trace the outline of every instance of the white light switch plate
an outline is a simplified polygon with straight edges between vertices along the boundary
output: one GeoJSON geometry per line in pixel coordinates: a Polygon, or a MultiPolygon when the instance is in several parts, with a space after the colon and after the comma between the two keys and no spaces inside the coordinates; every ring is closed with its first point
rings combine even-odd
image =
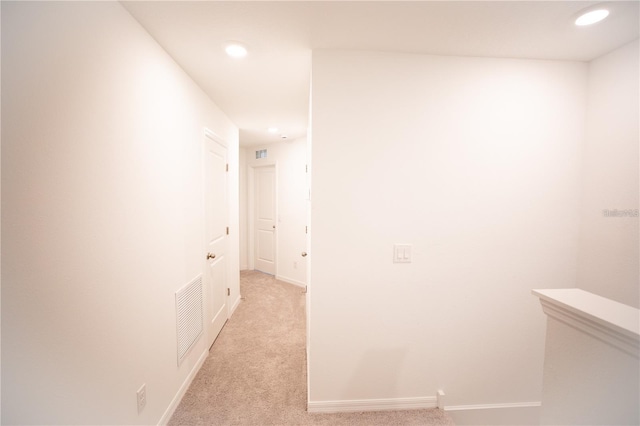
{"type": "Polygon", "coordinates": [[[411,263],[412,259],[412,245],[406,244],[394,244],[394,252],[393,263],[411,263]]]}

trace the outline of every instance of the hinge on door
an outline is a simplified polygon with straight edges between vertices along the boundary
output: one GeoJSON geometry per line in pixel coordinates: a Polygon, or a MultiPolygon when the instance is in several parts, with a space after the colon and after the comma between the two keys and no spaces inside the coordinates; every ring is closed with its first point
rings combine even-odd
{"type": "Polygon", "coordinates": [[[305,165],[305,172],[308,173],[308,165],[305,165]]]}
{"type": "Polygon", "coordinates": [[[229,235],[229,228],[227,225],[226,230],[226,234],[229,235]]]}
{"type": "Polygon", "coordinates": [[[305,226],[305,234],[308,234],[308,226],[305,226]]]}
{"type": "Polygon", "coordinates": [[[227,296],[230,296],[230,288],[227,288],[227,296]]]}
{"type": "Polygon", "coordinates": [[[226,172],[230,171],[229,170],[229,165],[227,162],[226,167],[226,172]]]}

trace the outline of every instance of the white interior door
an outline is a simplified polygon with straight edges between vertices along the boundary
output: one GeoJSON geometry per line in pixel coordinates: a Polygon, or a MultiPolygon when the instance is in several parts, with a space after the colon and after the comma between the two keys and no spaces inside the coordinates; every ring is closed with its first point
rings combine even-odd
{"type": "Polygon", "coordinates": [[[275,236],[276,228],[276,175],[274,166],[263,167],[255,168],[254,175],[254,209],[255,207],[254,218],[255,222],[254,227],[254,269],[270,274],[275,275],[276,271],[275,265],[276,247],[276,240],[275,236]]]}
{"type": "Polygon", "coordinates": [[[206,264],[204,277],[206,286],[205,303],[206,333],[209,347],[214,342],[228,318],[227,299],[227,270],[228,266],[227,245],[228,208],[227,179],[227,149],[221,140],[212,135],[207,133],[204,139],[204,174],[206,246],[206,264]]]}

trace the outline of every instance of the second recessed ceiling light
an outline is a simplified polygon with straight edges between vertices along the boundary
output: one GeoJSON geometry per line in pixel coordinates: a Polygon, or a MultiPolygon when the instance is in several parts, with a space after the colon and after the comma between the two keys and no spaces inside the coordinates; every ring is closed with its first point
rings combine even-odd
{"type": "Polygon", "coordinates": [[[606,9],[598,9],[592,10],[584,13],[575,20],[575,25],[580,26],[585,26],[594,24],[603,20],[609,15],[609,11],[606,9]]]}
{"type": "Polygon", "coordinates": [[[235,43],[231,43],[226,46],[225,50],[228,55],[233,58],[242,58],[246,56],[247,54],[247,50],[245,46],[240,43],[234,42],[235,43]]]}

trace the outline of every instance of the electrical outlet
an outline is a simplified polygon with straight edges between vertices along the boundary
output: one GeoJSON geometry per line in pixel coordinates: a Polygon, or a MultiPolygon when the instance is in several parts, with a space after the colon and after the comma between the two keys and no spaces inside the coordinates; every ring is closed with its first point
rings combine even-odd
{"type": "Polygon", "coordinates": [[[137,401],[138,413],[142,412],[142,411],[146,405],[146,384],[143,384],[137,392],[137,401]]]}

